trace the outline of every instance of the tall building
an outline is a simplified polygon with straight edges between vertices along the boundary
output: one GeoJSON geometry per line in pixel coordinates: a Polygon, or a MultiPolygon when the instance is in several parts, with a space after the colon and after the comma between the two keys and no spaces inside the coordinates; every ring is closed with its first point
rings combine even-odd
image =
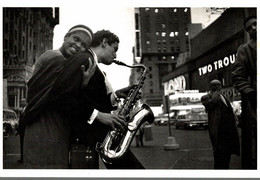
{"type": "Polygon", "coordinates": [[[26,86],[27,81],[29,80],[32,74],[34,64],[39,56],[44,52],[49,49],[53,49],[53,32],[55,25],[59,23],[59,8],[3,8],[3,73],[4,85],[3,90],[4,108],[9,108],[19,112],[20,108],[20,100],[27,97],[26,86]]]}
{"type": "MultiPolygon", "coordinates": [[[[135,8],[135,29],[136,43],[133,51],[134,57],[134,63],[142,63],[148,68],[149,72],[142,90],[143,97],[141,98],[142,103],[147,103],[151,106],[161,106],[163,103],[164,92],[162,82],[162,77],[171,72],[176,68],[177,59],[180,54],[189,51],[189,37],[188,26],[191,22],[191,17],[190,8],[135,8]]],[[[130,83],[133,80],[136,75],[131,74],[130,83]]]]}

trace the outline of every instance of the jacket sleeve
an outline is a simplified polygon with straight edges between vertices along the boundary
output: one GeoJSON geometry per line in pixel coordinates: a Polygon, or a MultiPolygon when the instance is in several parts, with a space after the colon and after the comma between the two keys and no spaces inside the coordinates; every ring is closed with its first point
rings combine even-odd
{"type": "Polygon", "coordinates": [[[241,46],[238,49],[236,60],[233,66],[232,67],[232,80],[234,84],[234,87],[239,91],[244,94],[247,94],[255,90],[251,87],[251,86],[250,82],[248,78],[248,73],[246,69],[246,63],[248,62],[247,58],[248,58],[246,51],[247,46],[246,44],[241,46]]]}
{"type": "Polygon", "coordinates": [[[68,59],[68,60],[64,66],[62,71],[57,78],[50,94],[51,100],[54,101],[57,99],[61,100],[63,99],[64,101],[68,100],[68,102],[64,103],[65,106],[65,104],[69,106],[74,110],[81,111],[85,112],[84,113],[85,118],[88,119],[91,115],[94,110],[94,107],[93,107],[89,104],[87,99],[83,99],[81,98],[86,98],[88,96],[81,96],[81,90],[83,78],[83,73],[81,69],[81,65],[85,65],[86,69],[89,67],[89,63],[88,59],[91,58],[93,61],[93,56],[89,53],[79,53],[68,59]]]}
{"type": "Polygon", "coordinates": [[[217,106],[218,106],[220,98],[219,100],[219,92],[213,92],[215,93],[205,95],[201,97],[201,101],[202,103],[205,107],[206,111],[209,111],[213,109],[217,106]]]}

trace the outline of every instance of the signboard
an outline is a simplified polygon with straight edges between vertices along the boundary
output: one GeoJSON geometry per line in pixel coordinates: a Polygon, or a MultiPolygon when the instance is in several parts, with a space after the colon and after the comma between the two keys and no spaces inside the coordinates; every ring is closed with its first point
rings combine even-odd
{"type": "Polygon", "coordinates": [[[236,53],[232,54],[228,56],[227,56],[222,59],[217,60],[212,63],[206,65],[198,68],[198,72],[200,76],[210,73],[214,71],[216,71],[225,67],[229,66],[235,62],[236,58],[236,54],[234,54],[236,53]]]}
{"type": "Polygon", "coordinates": [[[167,82],[163,83],[164,89],[164,93],[165,97],[167,95],[174,94],[176,90],[177,91],[184,91],[186,88],[186,81],[184,76],[182,75],[177,77],[173,79],[172,79],[167,82]]]}

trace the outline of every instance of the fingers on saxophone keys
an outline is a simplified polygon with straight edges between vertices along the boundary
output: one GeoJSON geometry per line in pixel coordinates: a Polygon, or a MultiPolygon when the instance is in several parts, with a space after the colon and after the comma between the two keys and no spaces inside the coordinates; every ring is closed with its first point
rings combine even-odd
{"type": "Polygon", "coordinates": [[[117,125],[120,129],[124,130],[127,125],[126,120],[125,122],[124,117],[120,116],[118,116],[117,121],[117,125]]]}

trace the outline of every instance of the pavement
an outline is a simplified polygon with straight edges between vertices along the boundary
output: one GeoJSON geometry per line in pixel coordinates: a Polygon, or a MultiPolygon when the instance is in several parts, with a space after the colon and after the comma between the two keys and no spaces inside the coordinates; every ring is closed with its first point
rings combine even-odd
{"type": "MultiPolygon", "coordinates": [[[[155,125],[152,129],[153,135],[153,139],[149,141],[144,141],[144,146],[139,147],[135,147],[135,140],[133,140],[130,148],[135,155],[143,165],[146,169],[150,170],[155,169],[173,169],[208,170],[213,169],[214,160],[209,139],[208,137],[207,139],[208,133],[206,130],[202,130],[193,133],[201,133],[197,135],[202,137],[203,135],[204,139],[197,139],[201,137],[192,137],[195,135],[187,130],[178,130],[179,133],[172,134],[175,140],[176,141],[172,142],[175,147],[176,144],[180,147],[174,150],[164,150],[170,147],[165,148],[165,146],[169,146],[169,137],[166,127],[155,127],[155,125]],[[198,145],[197,141],[201,143],[201,145],[197,146],[192,145],[192,142],[198,145]],[[183,135],[179,134],[183,133],[183,135]]],[[[21,164],[17,163],[20,155],[19,152],[19,136],[13,136],[6,142],[4,144],[3,169],[20,169],[22,168],[21,164]],[[12,141],[12,143],[8,143],[8,141],[12,141]]],[[[230,169],[241,169],[241,162],[240,156],[232,155],[230,165],[230,169]]],[[[103,164],[100,159],[100,169],[106,169],[103,164]]]]}

